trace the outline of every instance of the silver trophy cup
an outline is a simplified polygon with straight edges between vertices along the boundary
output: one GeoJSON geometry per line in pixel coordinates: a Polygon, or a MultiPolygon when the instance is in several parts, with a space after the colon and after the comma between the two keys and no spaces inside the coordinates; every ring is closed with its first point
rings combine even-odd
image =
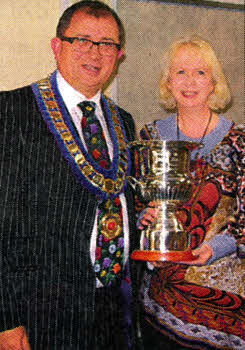
{"type": "Polygon", "coordinates": [[[189,234],[183,228],[181,224],[176,217],[176,206],[189,200],[192,194],[192,187],[190,175],[190,152],[201,145],[197,143],[182,141],[172,141],[148,140],[146,141],[137,141],[131,142],[129,146],[133,152],[135,167],[135,177],[129,177],[129,181],[135,190],[140,199],[144,202],[154,202],[158,212],[157,218],[153,224],[151,224],[141,231],[139,250],[133,251],[131,258],[135,260],[154,261],[190,261],[194,259],[191,251],[189,234]]]}

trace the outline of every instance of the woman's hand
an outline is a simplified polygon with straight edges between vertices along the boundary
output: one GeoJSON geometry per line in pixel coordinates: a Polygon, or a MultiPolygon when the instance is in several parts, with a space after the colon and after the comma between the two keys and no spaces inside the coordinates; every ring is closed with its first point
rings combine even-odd
{"type": "MultiPolygon", "coordinates": [[[[159,214],[160,209],[160,205],[158,201],[154,201],[150,202],[147,208],[142,211],[139,217],[137,224],[138,229],[142,230],[143,229],[155,222],[159,214]]],[[[208,261],[213,255],[213,251],[212,247],[208,244],[207,243],[200,246],[200,247],[193,250],[192,249],[192,253],[195,258],[194,260],[188,261],[179,261],[178,263],[195,266],[195,265],[199,266],[206,265],[208,261]]],[[[156,267],[160,268],[165,266],[165,261],[156,261],[151,263],[156,267]]]]}
{"type": "Polygon", "coordinates": [[[205,265],[212,256],[213,254],[213,250],[210,245],[206,244],[203,244],[202,246],[193,250],[192,249],[192,253],[195,257],[194,261],[186,262],[186,264],[193,265],[201,265],[199,266],[205,265]]]}

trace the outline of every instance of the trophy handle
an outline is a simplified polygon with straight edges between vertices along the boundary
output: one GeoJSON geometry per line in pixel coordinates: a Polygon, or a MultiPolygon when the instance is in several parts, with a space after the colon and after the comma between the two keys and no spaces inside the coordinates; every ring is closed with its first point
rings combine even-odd
{"type": "Polygon", "coordinates": [[[135,192],[138,185],[139,186],[140,186],[140,182],[134,177],[132,176],[128,176],[126,177],[129,183],[132,187],[134,190],[135,192]]]}

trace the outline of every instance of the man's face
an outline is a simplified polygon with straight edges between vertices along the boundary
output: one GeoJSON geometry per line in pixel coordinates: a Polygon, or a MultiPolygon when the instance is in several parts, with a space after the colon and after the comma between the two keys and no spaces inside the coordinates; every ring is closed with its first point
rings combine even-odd
{"type": "MultiPolygon", "coordinates": [[[[118,60],[123,54],[122,50],[117,50],[110,56],[100,54],[98,46],[94,45],[86,52],[81,53],[78,46],[78,41],[74,41],[72,44],[59,38],[54,38],[51,43],[52,47],[57,63],[58,68],[62,75],[69,84],[88,98],[93,97],[104,85],[108,80],[116,68],[118,60]]],[[[64,36],[69,37],[77,37],[91,40],[97,42],[111,42],[119,44],[119,31],[118,26],[114,18],[110,16],[96,18],[82,11],[74,13],[70,24],[64,33],[64,36]]]]}

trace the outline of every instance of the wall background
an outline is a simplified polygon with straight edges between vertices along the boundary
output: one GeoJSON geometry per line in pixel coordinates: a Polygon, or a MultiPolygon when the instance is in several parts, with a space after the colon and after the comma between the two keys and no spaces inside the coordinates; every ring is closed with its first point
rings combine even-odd
{"type": "Polygon", "coordinates": [[[25,85],[45,76],[55,69],[55,64],[50,47],[50,40],[55,34],[56,23],[60,13],[60,2],[56,0],[41,1],[43,0],[19,0],[15,1],[11,0],[1,0],[0,9],[0,78],[0,90],[11,89],[25,85]]]}
{"type": "MultiPolygon", "coordinates": [[[[135,118],[138,130],[142,127],[145,122],[164,117],[166,114],[160,105],[158,93],[158,83],[161,67],[161,58],[164,48],[175,38],[188,33],[196,33],[211,41],[218,53],[223,63],[231,86],[234,99],[233,107],[225,114],[237,122],[245,122],[244,111],[245,107],[244,90],[244,12],[222,8],[214,8],[172,3],[168,2],[139,0],[103,0],[117,10],[125,26],[127,37],[126,58],[119,68],[119,75],[115,82],[107,89],[107,93],[117,100],[121,106],[130,112],[135,118]]],[[[0,90],[13,89],[30,83],[45,76],[55,69],[55,63],[50,46],[50,40],[55,34],[56,25],[61,12],[77,0],[31,0],[20,0],[16,1],[8,0],[1,0],[0,9],[0,40],[1,44],[0,53],[0,90]]],[[[231,0],[228,2],[241,3],[244,0],[231,0]]]]}

